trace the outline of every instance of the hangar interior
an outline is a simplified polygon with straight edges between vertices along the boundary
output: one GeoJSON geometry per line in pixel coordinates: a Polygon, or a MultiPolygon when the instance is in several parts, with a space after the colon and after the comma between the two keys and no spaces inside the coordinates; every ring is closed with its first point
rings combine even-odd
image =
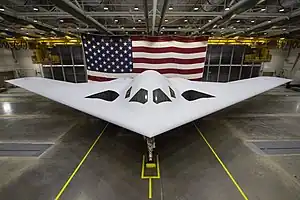
{"type": "Polygon", "coordinates": [[[300,81],[300,44],[299,40],[300,32],[300,1],[293,0],[142,0],[1,0],[0,5],[0,135],[0,199],[28,200],[73,199],[153,199],[168,200],[227,199],[300,200],[300,195],[300,94],[297,86],[300,81]],[[82,33],[91,34],[128,36],[137,35],[165,36],[166,35],[191,37],[200,36],[209,37],[202,81],[215,82],[228,82],[260,76],[274,76],[292,79],[291,85],[279,87],[213,114],[165,133],[156,137],[157,154],[155,170],[146,168],[144,164],[145,144],[142,136],[122,128],[22,89],[9,86],[3,81],[14,78],[38,76],[56,80],[78,83],[87,82],[86,65],[80,37],[82,33]],[[40,55],[45,51],[51,52],[50,62],[40,55]]]}

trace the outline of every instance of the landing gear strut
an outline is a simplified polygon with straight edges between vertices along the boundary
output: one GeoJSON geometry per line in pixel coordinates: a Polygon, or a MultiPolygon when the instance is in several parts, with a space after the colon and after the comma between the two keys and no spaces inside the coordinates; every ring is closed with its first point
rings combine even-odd
{"type": "Polygon", "coordinates": [[[143,138],[146,140],[147,145],[148,157],[147,155],[148,161],[149,162],[153,162],[153,153],[155,146],[155,139],[154,137],[150,138],[148,137],[143,138]]]}

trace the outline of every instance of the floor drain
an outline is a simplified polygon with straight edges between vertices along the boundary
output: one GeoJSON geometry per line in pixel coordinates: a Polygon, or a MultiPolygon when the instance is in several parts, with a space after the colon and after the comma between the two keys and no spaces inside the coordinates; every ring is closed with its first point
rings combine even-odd
{"type": "Polygon", "coordinates": [[[0,143],[0,157],[37,157],[39,156],[50,147],[53,145],[51,144],[45,144],[27,143],[0,143]]]}
{"type": "Polygon", "coordinates": [[[285,155],[300,154],[300,141],[280,141],[276,140],[278,141],[247,141],[247,145],[254,151],[257,153],[267,155],[285,155]]]}

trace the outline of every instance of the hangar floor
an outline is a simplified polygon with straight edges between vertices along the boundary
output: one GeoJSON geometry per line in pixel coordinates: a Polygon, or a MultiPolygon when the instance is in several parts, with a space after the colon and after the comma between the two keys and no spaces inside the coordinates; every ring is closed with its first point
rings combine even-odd
{"type": "Polygon", "coordinates": [[[103,131],[107,123],[96,119],[64,106],[20,89],[13,89],[0,95],[0,199],[27,200],[50,200],[59,198],[66,200],[105,199],[109,200],[120,199],[148,199],[151,194],[153,199],[176,200],[188,200],[203,199],[207,200],[224,199],[236,200],[247,199],[280,200],[284,199],[293,200],[300,200],[300,123],[300,93],[282,88],[277,88],[269,92],[207,117],[176,129],[157,137],[157,152],[159,153],[160,179],[153,179],[150,186],[148,179],[141,179],[142,156],[144,149],[144,142],[142,137],[111,124],[103,131]],[[253,144],[261,142],[270,142],[265,147],[257,148],[253,144]],[[36,149],[42,145],[49,145],[44,149],[36,149]],[[266,155],[262,152],[267,150],[271,151],[266,155]],[[294,147],[289,144],[283,142],[293,142],[294,147]],[[85,154],[87,159],[81,162],[85,154]],[[196,130],[195,125],[199,128],[200,132],[196,130]],[[34,145],[29,148],[26,144],[34,145]],[[282,146],[275,146],[279,142],[282,146]],[[31,152],[35,155],[28,156],[31,152]]]}

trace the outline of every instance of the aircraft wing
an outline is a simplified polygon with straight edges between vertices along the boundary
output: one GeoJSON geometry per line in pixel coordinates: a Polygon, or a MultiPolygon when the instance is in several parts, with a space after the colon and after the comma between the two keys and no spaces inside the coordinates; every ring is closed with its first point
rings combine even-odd
{"type": "Polygon", "coordinates": [[[242,80],[226,83],[200,82],[190,81],[179,78],[167,78],[159,74],[152,72],[145,73],[138,79],[117,79],[109,82],[83,83],[78,84],[35,77],[17,79],[6,81],[10,83],[28,90],[76,109],[135,132],[148,137],[152,137],[222,109],[249,98],[290,81],[291,80],[272,77],[260,77],[242,80]],[[131,102],[131,98],[125,98],[126,92],[131,85],[135,87],[134,80],[143,81],[147,83],[144,88],[148,90],[148,101],[144,104],[136,102],[131,102]],[[165,88],[172,87],[174,91],[176,98],[170,97],[170,101],[159,103],[154,103],[154,90],[160,87],[161,83],[167,84],[165,88]],[[108,95],[109,98],[117,97],[112,101],[103,100],[98,98],[98,95],[107,91],[116,91],[118,96],[108,95]]]}
{"type": "Polygon", "coordinates": [[[276,87],[291,81],[291,80],[282,78],[272,77],[258,77],[225,83],[207,82],[203,82],[189,81],[184,79],[178,78],[170,78],[171,84],[177,89],[179,94],[182,94],[186,91],[196,91],[202,93],[202,97],[196,100],[192,101],[181,101],[180,112],[182,119],[186,119],[183,124],[200,118],[225,108],[242,101],[252,97],[276,87]]]}

